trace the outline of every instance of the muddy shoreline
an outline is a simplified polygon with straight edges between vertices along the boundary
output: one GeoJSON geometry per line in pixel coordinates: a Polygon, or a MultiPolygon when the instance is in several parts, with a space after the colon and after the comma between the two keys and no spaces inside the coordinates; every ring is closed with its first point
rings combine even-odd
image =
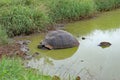
{"type": "Polygon", "coordinates": [[[33,58],[33,54],[32,56],[29,51],[28,44],[31,42],[28,40],[18,40],[20,41],[16,41],[12,43],[6,45],[0,46],[0,59],[2,56],[13,57],[17,57],[15,56],[20,57],[21,57],[21,58],[26,60],[27,58],[27,60],[33,58]]]}

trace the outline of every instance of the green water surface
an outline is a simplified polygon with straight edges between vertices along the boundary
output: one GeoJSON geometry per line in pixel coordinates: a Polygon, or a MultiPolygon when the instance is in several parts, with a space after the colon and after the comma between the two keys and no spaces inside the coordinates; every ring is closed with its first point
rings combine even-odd
{"type": "Polygon", "coordinates": [[[31,42],[29,45],[29,46],[31,53],[38,52],[41,54],[39,58],[38,56],[38,59],[30,60],[28,64],[31,67],[38,69],[43,72],[43,74],[53,75],[57,75],[61,77],[64,80],[68,80],[69,77],[73,78],[74,76],[78,76],[78,74],[81,78],[81,80],[119,80],[120,78],[120,62],[119,64],[120,58],[120,14],[120,9],[118,9],[116,10],[99,14],[95,17],[91,19],[79,21],[78,22],[70,23],[65,26],[65,30],[69,32],[75,36],[78,40],[80,43],[79,47],[71,48],[67,49],[53,50],[43,50],[37,49],[37,46],[42,39],[43,39],[45,35],[37,34],[30,37],[31,42]],[[111,43],[112,44],[110,47],[104,48],[99,47],[98,44],[103,41],[106,41],[111,43]],[[87,38],[84,40],[80,39],[83,37],[87,38]]]}

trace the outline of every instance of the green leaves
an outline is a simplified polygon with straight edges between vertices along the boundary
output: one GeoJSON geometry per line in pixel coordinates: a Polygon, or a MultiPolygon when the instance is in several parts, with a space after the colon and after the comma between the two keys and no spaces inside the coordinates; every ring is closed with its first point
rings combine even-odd
{"type": "Polygon", "coordinates": [[[8,36],[6,32],[6,30],[4,30],[1,26],[0,24],[0,44],[7,44],[8,42],[8,36]]]}
{"type": "Polygon", "coordinates": [[[35,70],[33,69],[28,68],[30,69],[25,69],[25,67],[20,64],[22,64],[22,60],[19,58],[9,58],[3,57],[0,61],[0,80],[51,80],[51,77],[50,76],[46,76],[42,75],[35,70]]]}
{"type": "Polygon", "coordinates": [[[93,14],[96,10],[95,7],[94,1],[92,0],[52,0],[50,1],[48,6],[49,6],[51,12],[50,13],[50,14],[52,17],[54,21],[70,20],[79,19],[80,17],[84,17],[84,16],[93,14]]]}
{"type": "Polygon", "coordinates": [[[35,8],[31,8],[27,6],[27,7],[19,5],[17,6],[12,6],[6,10],[2,12],[0,18],[1,18],[0,23],[1,24],[2,24],[7,31],[7,32],[9,36],[13,36],[22,34],[33,33],[34,31],[35,30],[40,29],[44,29],[45,26],[48,22],[49,24],[49,18],[46,13],[43,12],[39,9],[35,8]]]}
{"type": "Polygon", "coordinates": [[[120,6],[120,0],[94,0],[97,6],[97,10],[100,11],[107,11],[115,8],[119,6],[120,6]]]}

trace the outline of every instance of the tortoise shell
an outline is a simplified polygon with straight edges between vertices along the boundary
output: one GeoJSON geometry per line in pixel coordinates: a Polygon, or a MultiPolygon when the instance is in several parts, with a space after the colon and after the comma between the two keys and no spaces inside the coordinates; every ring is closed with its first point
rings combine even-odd
{"type": "Polygon", "coordinates": [[[76,38],[75,40],[75,37],[72,37],[74,36],[69,33],[65,31],[61,30],[55,30],[57,31],[52,31],[48,32],[48,33],[45,38],[41,43],[42,47],[44,47],[50,49],[56,49],[69,48],[74,47],[79,45],[79,43],[76,38]]]}

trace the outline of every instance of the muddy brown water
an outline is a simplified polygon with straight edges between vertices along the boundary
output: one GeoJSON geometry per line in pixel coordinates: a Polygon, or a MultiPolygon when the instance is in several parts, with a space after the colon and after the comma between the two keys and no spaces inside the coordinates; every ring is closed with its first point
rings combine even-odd
{"type": "Polygon", "coordinates": [[[76,76],[80,76],[81,78],[81,80],[119,80],[120,78],[120,62],[119,64],[120,56],[120,9],[119,9],[112,11],[103,13],[94,18],[87,20],[85,20],[68,24],[66,25],[65,30],[71,33],[79,40],[80,44],[80,46],[78,47],[66,49],[56,50],[43,50],[37,49],[37,46],[39,43],[44,37],[44,35],[37,34],[35,35],[30,36],[29,39],[31,40],[31,44],[30,42],[29,46],[31,53],[38,52],[41,54],[35,58],[37,59],[33,59],[28,62],[28,66],[37,69],[43,74],[52,75],[50,76],[56,75],[60,76],[62,80],[74,80],[72,79],[76,76]],[[103,41],[106,41],[111,43],[112,44],[110,47],[104,48],[99,47],[98,44],[103,41]],[[82,37],[85,37],[85,40],[82,40],[82,37]]]}

